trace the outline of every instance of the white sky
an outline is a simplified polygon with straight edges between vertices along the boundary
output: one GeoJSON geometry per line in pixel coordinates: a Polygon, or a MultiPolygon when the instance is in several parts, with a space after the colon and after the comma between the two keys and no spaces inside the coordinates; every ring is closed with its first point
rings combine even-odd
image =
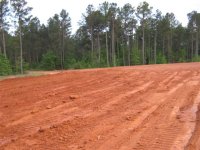
{"type": "MultiPolygon", "coordinates": [[[[56,13],[60,13],[62,9],[64,9],[68,12],[72,22],[72,34],[73,32],[74,34],[78,27],[78,21],[81,20],[82,13],[85,13],[86,8],[89,4],[93,4],[97,8],[99,4],[104,2],[105,0],[27,0],[29,6],[33,7],[32,14],[33,16],[37,16],[40,20],[42,24],[43,23],[46,24],[48,19],[54,15],[56,13]]],[[[168,12],[173,12],[175,15],[177,20],[183,24],[185,27],[187,24],[187,13],[188,13],[194,10],[200,12],[200,0],[146,0],[153,8],[153,10],[159,9],[164,14],[168,12]]],[[[142,2],[145,0],[107,0],[109,2],[113,2],[117,3],[120,7],[127,3],[129,3],[136,8],[140,2],[142,2]]]]}

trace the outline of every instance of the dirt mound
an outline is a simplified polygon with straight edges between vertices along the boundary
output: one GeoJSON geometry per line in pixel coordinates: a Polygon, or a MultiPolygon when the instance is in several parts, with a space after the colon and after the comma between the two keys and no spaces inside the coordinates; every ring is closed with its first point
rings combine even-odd
{"type": "Polygon", "coordinates": [[[73,71],[65,71],[60,73],[36,77],[32,77],[9,79],[0,81],[0,149],[46,149],[73,150],[77,149],[88,150],[110,150],[114,149],[127,150],[137,149],[160,150],[175,150],[192,149],[196,150],[200,148],[200,110],[199,112],[200,104],[200,63],[190,63],[188,64],[155,65],[131,67],[122,67],[107,69],[97,69],[73,71]]]}

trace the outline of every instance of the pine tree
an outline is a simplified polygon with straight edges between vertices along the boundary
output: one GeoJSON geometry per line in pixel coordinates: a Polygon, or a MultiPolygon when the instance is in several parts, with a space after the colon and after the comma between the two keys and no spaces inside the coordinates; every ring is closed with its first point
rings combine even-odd
{"type": "Polygon", "coordinates": [[[22,29],[23,25],[29,21],[31,17],[29,14],[32,9],[32,8],[27,6],[27,2],[24,0],[11,0],[11,4],[13,8],[15,15],[16,19],[17,17],[19,31],[20,47],[20,67],[21,73],[22,75],[24,73],[23,68],[23,38],[22,40],[23,33],[22,29]]]}
{"type": "Polygon", "coordinates": [[[8,0],[1,0],[0,3],[0,30],[2,35],[2,39],[3,51],[5,57],[7,57],[6,49],[5,34],[6,27],[8,27],[8,21],[7,23],[6,18],[9,14],[8,0]]]}

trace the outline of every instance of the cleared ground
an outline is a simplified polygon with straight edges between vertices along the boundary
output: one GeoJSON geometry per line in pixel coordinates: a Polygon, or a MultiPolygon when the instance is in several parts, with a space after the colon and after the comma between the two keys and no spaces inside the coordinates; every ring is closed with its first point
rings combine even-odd
{"type": "Polygon", "coordinates": [[[42,149],[65,150],[73,150],[77,149],[86,150],[160,150],[178,150],[189,149],[200,150],[200,63],[190,63],[187,64],[155,65],[106,69],[98,69],[75,71],[68,71],[44,76],[9,79],[0,81],[0,149],[23,150],[29,149],[38,150],[42,149]]]}

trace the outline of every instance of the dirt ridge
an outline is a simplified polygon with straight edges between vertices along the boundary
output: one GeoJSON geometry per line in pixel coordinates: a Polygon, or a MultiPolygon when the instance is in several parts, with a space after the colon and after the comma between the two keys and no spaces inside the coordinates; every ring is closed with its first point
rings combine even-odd
{"type": "Polygon", "coordinates": [[[75,71],[63,71],[59,73],[43,76],[9,79],[0,81],[0,150],[20,149],[21,150],[34,149],[41,150],[45,149],[74,150],[111,150],[109,149],[118,150],[161,150],[198,150],[200,147],[200,92],[200,63],[184,63],[182,64],[156,65],[129,67],[123,67],[100,69],[91,69],[75,71]]]}

